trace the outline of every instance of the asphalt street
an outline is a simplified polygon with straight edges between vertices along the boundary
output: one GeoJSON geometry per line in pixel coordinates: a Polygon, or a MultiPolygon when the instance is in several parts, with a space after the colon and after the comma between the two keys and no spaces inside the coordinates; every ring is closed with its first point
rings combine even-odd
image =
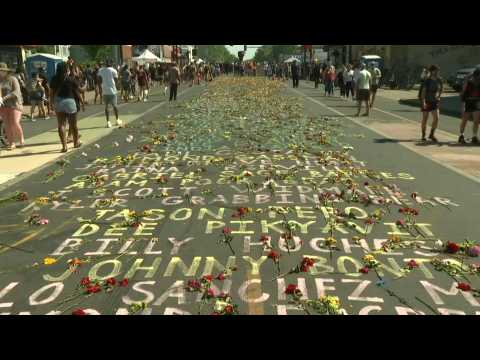
{"type": "MultiPolygon", "coordinates": [[[[4,200],[17,192],[26,192],[28,199],[0,202],[0,314],[69,314],[81,310],[89,314],[198,314],[225,313],[225,304],[234,304],[237,312],[243,315],[298,315],[322,312],[306,300],[326,300],[325,295],[339,297],[339,313],[352,315],[473,314],[480,313],[478,298],[478,258],[444,252],[448,240],[459,244],[480,239],[478,222],[479,182],[411,149],[416,144],[414,138],[408,146],[376,131],[379,122],[387,126],[402,117],[417,122],[421,115],[410,107],[379,96],[371,118],[349,119],[356,111],[355,104],[336,97],[328,98],[305,81],[298,89],[261,79],[220,79],[206,86],[187,87],[177,103],[168,102],[94,143],[86,146],[0,192],[4,200]],[[349,197],[348,176],[352,178],[363,201],[349,197]],[[316,261],[309,269],[290,273],[306,257],[316,261]],[[437,261],[459,265],[461,272],[441,271],[437,261]],[[213,289],[213,299],[196,285],[188,282],[196,279],[213,289]],[[303,296],[295,298],[285,292],[290,284],[298,286],[303,296]],[[405,207],[417,209],[414,219],[398,211],[405,207]],[[337,208],[344,220],[329,228],[337,208]],[[267,255],[273,250],[281,255],[278,265],[267,255]],[[457,289],[460,282],[471,285],[471,292],[457,289]],[[394,244],[389,251],[380,251],[385,242],[394,244]],[[377,266],[365,259],[366,254],[376,257],[377,266]],[[415,225],[403,227],[395,223],[406,220],[415,225]],[[218,297],[221,292],[231,294],[231,299],[218,297]],[[376,203],[375,196],[389,201],[376,203]],[[213,275],[212,282],[201,277],[213,275]]],[[[162,93],[153,94],[150,102],[124,105],[121,113],[140,114],[165,101],[162,93]]],[[[459,119],[442,117],[441,129],[454,134],[459,119]]]]}

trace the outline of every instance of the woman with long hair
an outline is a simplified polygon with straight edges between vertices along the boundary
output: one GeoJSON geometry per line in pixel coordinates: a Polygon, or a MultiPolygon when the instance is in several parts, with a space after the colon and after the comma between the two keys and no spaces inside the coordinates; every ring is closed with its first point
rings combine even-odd
{"type": "Polygon", "coordinates": [[[18,79],[13,74],[13,70],[9,68],[6,63],[0,63],[0,116],[3,120],[6,135],[7,149],[12,150],[16,148],[15,141],[17,138],[20,142],[20,147],[23,147],[24,143],[24,137],[23,130],[20,123],[22,116],[23,106],[23,102],[20,85],[18,79]]]}
{"type": "Polygon", "coordinates": [[[69,126],[69,130],[73,136],[74,147],[78,148],[82,145],[79,141],[79,133],[77,123],[77,113],[80,109],[80,104],[84,107],[82,96],[81,98],[78,81],[75,78],[74,74],[70,74],[66,63],[58,63],[56,71],[56,75],[52,78],[50,87],[53,100],[54,100],[58,124],[58,131],[62,146],[61,152],[67,152],[67,137],[65,131],[66,123],[68,120],[69,126]]]}

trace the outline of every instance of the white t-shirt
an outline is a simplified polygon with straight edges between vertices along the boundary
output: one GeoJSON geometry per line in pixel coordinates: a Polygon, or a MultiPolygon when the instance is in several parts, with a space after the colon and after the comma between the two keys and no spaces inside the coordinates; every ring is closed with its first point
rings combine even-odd
{"type": "Polygon", "coordinates": [[[369,90],[370,88],[370,84],[372,77],[369,71],[365,69],[365,70],[360,71],[356,80],[356,81],[358,88],[358,89],[365,90],[369,90]]]}
{"type": "Polygon", "coordinates": [[[98,71],[98,77],[99,75],[102,79],[102,90],[104,95],[116,95],[117,93],[117,89],[115,83],[115,79],[118,79],[118,72],[113,68],[111,67],[105,68],[106,67],[102,68],[98,71]]]}
{"type": "Polygon", "coordinates": [[[354,75],[354,71],[352,70],[348,71],[347,69],[345,77],[346,82],[353,82],[354,75]]]}

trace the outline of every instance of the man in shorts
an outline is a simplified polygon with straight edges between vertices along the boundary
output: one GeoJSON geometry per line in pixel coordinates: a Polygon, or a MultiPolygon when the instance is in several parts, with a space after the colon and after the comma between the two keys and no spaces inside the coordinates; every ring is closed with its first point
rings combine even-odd
{"type": "Polygon", "coordinates": [[[370,91],[370,96],[371,94],[370,101],[370,108],[374,108],[373,107],[375,100],[377,91],[379,87],[382,75],[382,74],[376,63],[371,62],[370,67],[370,72],[372,77],[372,81],[370,91]]]}
{"type": "Polygon", "coordinates": [[[366,106],[366,113],[362,116],[369,116],[370,110],[370,89],[372,81],[372,76],[368,70],[366,70],[366,65],[362,63],[356,79],[356,90],[358,106],[358,111],[356,115],[357,117],[360,116],[362,102],[365,102],[366,106]]]}
{"type": "Polygon", "coordinates": [[[422,141],[426,142],[426,133],[428,118],[431,112],[433,119],[429,139],[435,143],[439,142],[438,141],[435,136],[435,132],[438,126],[439,118],[439,108],[441,96],[443,92],[443,82],[439,75],[439,67],[435,65],[429,66],[429,76],[425,81],[422,89],[421,98],[422,107],[421,110],[423,115],[421,127],[422,133],[422,141]]]}
{"type": "Polygon", "coordinates": [[[475,69],[475,70],[472,76],[468,78],[465,84],[461,95],[461,99],[464,104],[464,110],[460,130],[459,144],[464,144],[466,143],[464,135],[466,125],[469,120],[473,121],[473,135],[471,143],[477,145],[479,144],[478,133],[480,122],[480,66],[475,69]]]}
{"type": "Polygon", "coordinates": [[[109,120],[109,105],[112,105],[115,115],[117,123],[117,126],[121,126],[122,122],[119,118],[117,104],[117,87],[116,83],[118,80],[118,72],[112,67],[112,63],[111,59],[106,61],[106,66],[102,67],[98,72],[98,75],[101,79],[101,83],[103,96],[103,100],[105,104],[105,112],[107,123],[107,127],[110,128],[113,126],[109,120]]]}

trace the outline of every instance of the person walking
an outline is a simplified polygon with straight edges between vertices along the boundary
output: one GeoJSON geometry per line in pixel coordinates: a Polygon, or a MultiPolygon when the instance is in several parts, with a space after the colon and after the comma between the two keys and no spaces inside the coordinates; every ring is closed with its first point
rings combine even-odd
{"type": "Polygon", "coordinates": [[[29,95],[31,108],[30,111],[30,117],[33,123],[36,121],[34,117],[35,110],[38,106],[39,113],[39,117],[46,119],[47,116],[45,110],[44,104],[45,94],[45,90],[42,84],[42,79],[40,78],[38,73],[32,73],[29,88],[29,95]]]}
{"type": "Polygon", "coordinates": [[[372,82],[370,91],[371,95],[370,104],[370,108],[374,108],[373,107],[375,100],[377,91],[380,85],[382,74],[381,70],[378,68],[377,64],[372,62],[370,65],[370,72],[372,76],[372,82]]]}
{"type": "Polygon", "coordinates": [[[337,76],[337,82],[340,89],[340,95],[341,97],[345,97],[345,81],[346,67],[344,66],[343,65],[340,71],[337,76]]]}
{"type": "Polygon", "coordinates": [[[23,100],[20,85],[18,79],[13,74],[13,69],[10,69],[6,63],[0,63],[0,117],[2,118],[5,131],[7,147],[8,150],[12,150],[16,148],[16,139],[20,142],[19,147],[23,147],[25,143],[23,131],[20,121],[21,121],[23,109],[23,100]]]}
{"type": "Polygon", "coordinates": [[[178,86],[180,83],[180,72],[177,64],[175,63],[169,70],[169,74],[170,92],[170,96],[169,101],[171,102],[172,100],[176,101],[177,95],[178,86]]]}
{"type": "Polygon", "coordinates": [[[464,108],[461,125],[460,126],[460,132],[459,143],[464,144],[466,143],[464,135],[465,130],[468,120],[473,121],[473,136],[470,143],[477,145],[479,144],[478,133],[480,121],[480,66],[476,68],[471,77],[469,77],[465,83],[461,96],[462,103],[464,104],[464,108]]]}
{"type": "Polygon", "coordinates": [[[117,126],[121,126],[122,122],[119,118],[118,110],[117,105],[117,87],[116,83],[118,80],[118,74],[116,70],[112,67],[112,63],[111,59],[106,61],[106,66],[99,70],[98,75],[101,79],[103,98],[105,105],[105,112],[107,123],[107,127],[110,128],[112,127],[111,123],[109,119],[109,105],[111,105],[113,109],[116,118],[117,126]]]}
{"type": "Polygon", "coordinates": [[[321,72],[320,65],[317,59],[316,58],[313,70],[313,78],[316,90],[318,88],[320,81],[320,74],[321,72]]]}
{"type": "Polygon", "coordinates": [[[123,102],[128,102],[129,100],[131,84],[131,75],[129,70],[128,65],[124,65],[124,67],[123,67],[120,75],[121,79],[121,98],[125,101],[123,102]]]}
{"type": "Polygon", "coordinates": [[[77,114],[80,110],[79,105],[84,106],[80,93],[78,81],[72,72],[71,74],[68,64],[63,62],[57,65],[56,74],[52,79],[50,84],[51,94],[55,107],[58,125],[58,131],[62,147],[61,152],[66,153],[68,150],[67,144],[66,125],[68,120],[69,131],[72,135],[75,148],[80,148],[81,144],[79,141],[79,134],[77,122],[77,114]]]}
{"type": "Polygon", "coordinates": [[[138,96],[137,101],[139,102],[141,101],[146,102],[148,97],[149,83],[148,77],[143,65],[140,65],[139,69],[137,73],[137,80],[139,88],[138,96]]]}
{"type": "Polygon", "coordinates": [[[366,69],[366,65],[362,63],[359,68],[359,71],[356,80],[356,90],[358,106],[358,110],[356,116],[360,116],[361,108],[363,101],[366,105],[366,113],[362,116],[369,116],[370,112],[370,108],[369,104],[370,100],[370,90],[372,78],[370,72],[366,69]]]}
{"type": "Polygon", "coordinates": [[[421,97],[422,109],[421,107],[422,115],[422,122],[421,126],[422,134],[422,141],[426,142],[426,131],[429,114],[431,113],[433,118],[429,139],[436,143],[439,141],[435,137],[435,132],[438,126],[439,118],[439,108],[441,96],[443,92],[443,82],[439,75],[439,67],[435,65],[431,65],[429,68],[429,76],[425,81],[423,87],[421,97]]]}
{"type": "Polygon", "coordinates": [[[299,84],[299,69],[297,63],[297,61],[294,61],[291,66],[291,73],[293,81],[293,86],[294,88],[298,88],[299,84]]]}
{"type": "Polygon", "coordinates": [[[345,86],[345,97],[348,99],[351,93],[353,99],[354,95],[354,91],[353,82],[354,72],[351,65],[349,65],[351,64],[347,65],[347,69],[344,76],[345,86]]]}
{"type": "Polygon", "coordinates": [[[102,105],[103,96],[102,91],[102,86],[101,79],[98,74],[102,64],[100,63],[95,66],[95,69],[93,73],[94,84],[95,90],[94,104],[98,103],[97,102],[97,98],[99,97],[100,105],[102,105]]]}

